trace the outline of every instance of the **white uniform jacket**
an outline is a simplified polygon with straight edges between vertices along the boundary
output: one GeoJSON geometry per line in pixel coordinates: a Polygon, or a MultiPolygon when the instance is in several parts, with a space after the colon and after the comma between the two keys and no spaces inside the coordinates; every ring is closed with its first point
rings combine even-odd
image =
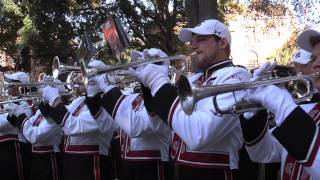
{"type": "Polygon", "coordinates": [[[62,103],[57,106],[51,111],[50,116],[62,129],[65,135],[64,152],[67,153],[76,153],[97,154],[108,155],[109,146],[113,134],[115,130],[114,122],[106,123],[103,131],[100,130],[95,120],[92,116],[87,107],[84,101],[86,97],[80,97],[76,99],[66,108],[62,103]]]}
{"type": "Polygon", "coordinates": [[[121,129],[120,133],[121,153],[123,159],[128,160],[151,161],[168,161],[169,150],[169,146],[171,139],[171,131],[167,125],[160,120],[158,116],[153,116],[149,115],[144,105],[143,98],[139,94],[125,95],[117,88],[114,88],[103,95],[101,106],[105,107],[99,111],[95,117],[98,124],[103,124],[106,118],[106,116],[112,117],[121,129]]]}
{"type": "MultiPolygon", "coordinates": [[[[201,168],[238,169],[238,152],[242,146],[243,142],[242,134],[239,120],[237,116],[229,115],[220,116],[216,114],[216,110],[213,104],[213,97],[209,97],[201,100],[196,103],[196,108],[190,116],[183,111],[179,100],[176,87],[170,84],[166,84],[159,89],[154,98],[155,104],[155,110],[164,122],[170,126],[177,136],[174,136],[171,154],[178,164],[201,168]]],[[[231,60],[228,60],[214,65],[209,68],[203,73],[198,73],[191,76],[190,81],[197,85],[213,85],[239,83],[243,81],[247,81],[251,76],[249,72],[243,68],[233,66],[231,60]]],[[[234,103],[234,97],[232,93],[225,93],[227,94],[218,95],[217,98],[220,109],[224,109],[234,103]]],[[[241,91],[236,97],[243,95],[241,91]]]]}
{"type": "Polygon", "coordinates": [[[63,132],[61,128],[55,123],[48,123],[51,121],[47,121],[45,117],[41,114],[40,110],[37,110],[36,114],[30,118],[25,120],[22,125],[21,129],[24,135],[27,139],[32,145],[32,151],[35,152],[41,153],[42,152],[60,152],[59,147],[63,137],[63,132]]]}
{"type": "MultiPolygon", "coordinates": [[[[3,113],[5,114],[0,114],[0,142],[3,142],[9,140],[18,140],[26,143],[27,141],[22,132],[15,127],[13,127],[7,119],[8,113],[3,113]]],[[[30,117],[32,116],[32,112],[31,108],[28,108],[26,107],[24,110],[25,117],[29,118],[30,117]]],[[[24,105],[22,106],[29,106],[29,103],[27,102],[21,102],[20,104],[24,105]]]]}
{"type": "Polygon", "coordinates": [[[18,132],[17,128],[13,127],[9,122],[7,119],[8,114],[6,113],[2,114],[0,114],[0,142],[8,141],[9,140],[19,140],[18,132]]]}
{"type": "Polygon", "coordinates": [[[266,120],[267,115],[266,111],[260,112],[251,119],[247,120],[241,117],[241,122],[247,150],[250,157],[253,161],[266,163],[273,162],[281,162],[281,180],[299,180],[320,179],[320,168],[319,164],[320,160],[319,151],[319,147],[320,139],[310,134],[315,133],[320,126],[316,127],[309,115],[314,119],[315,124],[319,124],[320,116],[320,104],[311,104],[301,105],[304,111],[300,108],[294,110],[280,127],[275,127],[272,132],[268,130],[268,124],[266,120]],[[306,121],[306,123],[311,125],[304,125],[303,121],[306,121]],[[310,128],[309,130],[305,129],[306,127],[310,128]]]}

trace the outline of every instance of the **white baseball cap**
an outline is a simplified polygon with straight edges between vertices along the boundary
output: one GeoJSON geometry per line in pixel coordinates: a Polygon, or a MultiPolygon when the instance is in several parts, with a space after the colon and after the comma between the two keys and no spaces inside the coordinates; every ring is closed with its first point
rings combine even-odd
{"type": "Polygon", "coordinates": [[[24,72],[19,71],[17,72],[16,72],[12,74],[4,74],[4,78],[5,76],[6,80],[11,81],[18,81],[23,83],[27,83],[30,82],[29,76],[28,74],[24,72]]]}
{"type": "Polygon", "coordinates": [[[300,48],[310,52],[312,51],[314,45],[317,45],[315,44],[320,43],[320,32],[317,31],[312,29],[308,29],[301,33],[298,38],[298,45],[300,48]]]}
{"type": "Polygon", "coordinates": [[[302,49],[298,51],[294,54],[292,61],[300,64],[306,64],[310,62],[311,60],[312,53],[309,52],[302,49]]]}
{"type": "Polygon", "coordinates": [[[178,37],[181,41],[186,42],[190,42],[192,37],[192,34],[205,35],[215,35],[222,38],[226,39],[230,46],[231,44],[231,34],[229,30],[226,25],[218,20],[214,19],[210,19],[204,21],[199,25],[193,28],[183,28],[179,33],[178,37]]]}

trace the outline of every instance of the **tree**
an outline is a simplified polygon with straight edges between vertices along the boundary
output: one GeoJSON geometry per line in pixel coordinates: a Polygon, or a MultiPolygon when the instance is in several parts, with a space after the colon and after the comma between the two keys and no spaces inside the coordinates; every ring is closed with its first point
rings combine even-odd
{"type": "Polygon", "coordinates": [[[23,11],[20,4],[15,2],[12,0],[2,0],[4,1],[0,1],[0,50],[4,52],[10,56],[16,61],[19,61],[20,57],[19,56],[19,46],[17,43],[17,38],[19,33],[19,29],[23,27],[23,15],[24,17],[23,11]]]}
{"type": "Polygon", "coordinates": [[[301,33],[297,30],[295,31],[294,31],[289,39],[281,48],[276,50],[268,59],[274,59],[280,64],[288,65],[291,61],[293,54],[298,50],[297,43],[298,34],[301,33]]]}

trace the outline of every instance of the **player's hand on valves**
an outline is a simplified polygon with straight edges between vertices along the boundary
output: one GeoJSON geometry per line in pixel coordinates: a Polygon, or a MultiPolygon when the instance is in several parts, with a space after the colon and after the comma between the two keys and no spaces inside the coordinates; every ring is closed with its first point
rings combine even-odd
{"type": "MultiPolygon", "coordinates": [[[[169,68],[169,61],[165,61],[160,64],[162,65],[154,64],[149,64],[141,66],[140,66],[136,69],[136,73],[138,81],[151,90],[151,94],[154,96],[159,89],[165,84],[170,82],[170,80],[168,76],[169,68]]],[[[159,49],[151,48],[152,49],[147,49],[143,51],[144,57],[145,60],[147,55],[149,57],[147,58],[154,57],[166,57],[167,55],[159,49]]]]}
{"type": "Polygon", "coordinates": [[[97,75],[91,78],[91,81],[95,83],[93,84],[96,84],[98,88],[101,92],[106,93],[115,86],[110,84],[108,78],[107,74],[99,74],[101,75],[97,75]]]}
{"type": "Polygon", "coordinates": [[[55,100],[60,97],[59,92],[59,90],[58,89],[51,86],[47,86],[45,87],[40,89],[39,91],[42,95],[42,97],[44,101],[45,102],[49,103],[50,106],[53,107],[55,100]]]}
{"type": "Polygon", "coordinates": [[[10,103],[5,106],[5,110],[7,111],[9,115],[13,115],[17,117],[23,113],[23,107],[21,105],[13,103],[10,103]]]}
{"type": "Polygon", "coordinates": [[[143,59],[146,60],[156,58],[164,58],[169,56],[161,50],[156,48],[149,48],[151,49],[147,49],[143,50],[143,59]]]}
{"type": "Polygon", "coordinates": [[[277,62],[275,61],[271,62],[267,61],[268,62],[263,63],[259,68],[254,71],[253,76],[251,79],[251,81],[259,80],[263,78],[265,74],[271,71],[277,66],[277,62]]]}
{"type": "Polygon", "coordinates": [[[268,110],[274,114],[277,125],[281,125],[281,124],[287,117],[297,106],[297,105],[291,95],[286,89],[282,89],[274,85],[269,85],[267,86],[261,87],[253,89],[247,90],[247,98],[249,101],[258,102],[268,110]]]}

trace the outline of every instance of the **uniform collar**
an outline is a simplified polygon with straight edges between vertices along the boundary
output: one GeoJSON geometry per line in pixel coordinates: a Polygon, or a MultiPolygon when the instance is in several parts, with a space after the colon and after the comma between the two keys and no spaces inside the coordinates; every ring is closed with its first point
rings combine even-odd
{"type": "Polygon", "coordinates": [[[204,71],[204,75],[205,79],[206,79],[211,76],[212,73],[217,70],[224,68],[224,67],[233,66],[232,60],[230,59],[226,60],[225,60],[221,62],[214,64],[210,66],[204,71]]]}

